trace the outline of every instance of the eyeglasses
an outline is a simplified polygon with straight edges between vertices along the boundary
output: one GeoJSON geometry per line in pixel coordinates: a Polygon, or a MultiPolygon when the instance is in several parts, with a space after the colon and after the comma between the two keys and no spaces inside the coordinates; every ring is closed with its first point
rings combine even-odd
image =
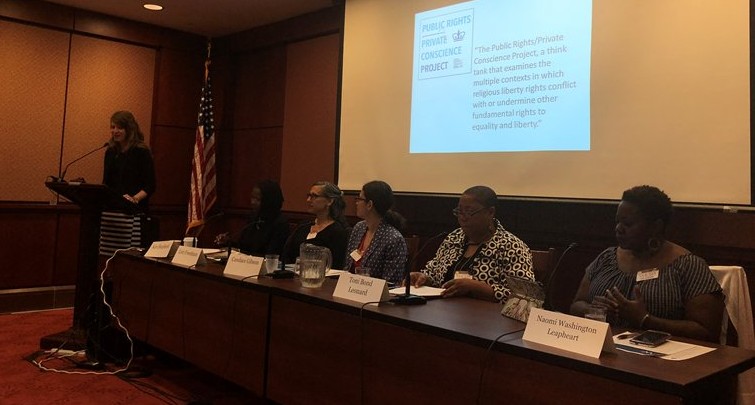
{"type": "Polygon", "coordinates": [[[320,195],[313,193],[309,193],[306,195],[307,199],[315,199],[319,197],[325,197],[324,195],[320,195]]]}
{"type": "Polygon", "coordinates": [[[452,210],[452,214],[457,217],[463,216],[468,218],[472,217],[486,208],[482,207],[478,209],[471,211],[467,210],[465,211],[461,210],[458,206],[452,210]]]}

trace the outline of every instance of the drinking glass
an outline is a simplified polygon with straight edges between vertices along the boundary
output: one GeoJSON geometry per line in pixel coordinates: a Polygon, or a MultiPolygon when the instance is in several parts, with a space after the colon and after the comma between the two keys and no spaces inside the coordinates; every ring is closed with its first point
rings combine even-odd
{"type": "Polygon", "coordinates": [[[275,254],[269,254],[265,255],[265,266],[266,274],[270,274],[275,271],[278,270],[279,266],[279,255],[275,254]]]}
{"type": "Polygon", "coordinates": [[[607,312],[605,307],[598,306],[592,305],[594,306],[590,306],[585,314],[585,318],[603,322],[606,322],[607,318],[607,312]]]}

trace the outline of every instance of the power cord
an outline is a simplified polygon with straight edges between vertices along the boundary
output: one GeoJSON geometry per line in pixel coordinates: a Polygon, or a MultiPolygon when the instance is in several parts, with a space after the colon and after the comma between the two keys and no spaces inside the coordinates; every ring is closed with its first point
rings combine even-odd
{"type": "Polygon", "coordinates": [[[61,349],[57,349],[44,359],[40,360],[32,360],[32,363],[36,365],[40,370],[65,374],[94,375],[114,375],[124,371],[128,370],[134,357],[134,344],[126,328],[122,324],[119,318],[115,314],[111,306],[107,301],[104,286],[104,276],[107,271],[111,261],[118,253],[124,251],[137,250],[137,248],[132,247],[130,248],[116,250],[111,257],[106,260],[105,266],[99,277],[100,285],[100,291],[103,303],[108,310],[110,317],[116,321],[118,327],[123,330],[129,342],[130,350],[130,356],[124,367],[110,371],[77,371],[58,369],[46,367],[43,363],[56,359],[67,359],[75,355],[79,355],[84,351],[72,352],[59,356],[55,356],[54,353],[59,353],[61,349]]]}
{"type": "Polygon", "coordinates": [[[492,351],[492,347],[503,337],[518,332],[506,332],[496,337],[488,346],[483,356],[481,364],[481,369],[479,382],[478,387],[478,395],[475,403],[480,404],[482,396],[484,381],[485,374],[490,362],[490,352],[492,351]]]}

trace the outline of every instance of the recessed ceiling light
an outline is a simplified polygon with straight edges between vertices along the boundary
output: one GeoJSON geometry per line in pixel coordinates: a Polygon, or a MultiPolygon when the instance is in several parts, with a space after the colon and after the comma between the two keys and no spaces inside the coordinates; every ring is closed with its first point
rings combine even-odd
{"type": "Polygon", "coordinates": [[[163,9],[163,7],[159,5],[155,4],[145,4],[142,6],[146,9],[154,11],[159,11],[163,9]]]}

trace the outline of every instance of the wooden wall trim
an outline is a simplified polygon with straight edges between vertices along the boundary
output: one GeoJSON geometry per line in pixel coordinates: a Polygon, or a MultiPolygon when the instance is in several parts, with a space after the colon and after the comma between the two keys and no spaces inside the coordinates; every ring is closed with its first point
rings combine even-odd
{"type": "Polygon", "coordinates": [[[327,35],[341,32],[343,24],[344,6],[338,5],[329,8],[289,19],[284,21],[245,31],[220,38],[220,42],[225,43],[229,52],[240,53],[252,51],[276,45],[304,40],[319,36],[327,35]]]}
{"type": "Polygon", "coordinates": [[[26,24],[30,24],[84,35],[91,36],[155,48],[162,47],[169,47],[173,49],[193,50],[201,52],[205,40],[202,36],[107,15],[60,5],[38,0],[3,0],[0,4],[0,19],[26,24]]]}

